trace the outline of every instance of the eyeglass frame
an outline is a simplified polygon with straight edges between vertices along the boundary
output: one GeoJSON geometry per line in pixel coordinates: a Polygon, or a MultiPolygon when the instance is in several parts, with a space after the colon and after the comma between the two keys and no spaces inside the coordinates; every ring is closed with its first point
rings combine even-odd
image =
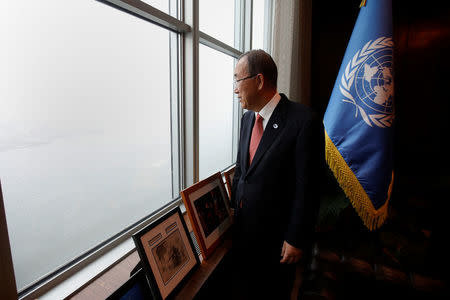
{"type": "Polygon", "coordinates": [[[255,75],[250,75],[246,77],[239,79],[234,79],[233,82],[233,87],[236,89],[239,82],[243,81],[244,80],[256,77],[259,74],[253,74],[255,75]]]}

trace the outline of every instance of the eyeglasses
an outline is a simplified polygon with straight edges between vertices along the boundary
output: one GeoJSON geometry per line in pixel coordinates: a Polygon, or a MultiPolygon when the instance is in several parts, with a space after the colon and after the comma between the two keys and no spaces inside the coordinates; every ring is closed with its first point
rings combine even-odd
{"type": "Polygon", "coordinates": [[[252,78],[258,75],[259,74],[254,74],[256,75],[252,75],[239,79],[234,79],[233,84],[233,88],[234,86],[235,90],[239,82],[243,81],[244,80],[252,78]]]}

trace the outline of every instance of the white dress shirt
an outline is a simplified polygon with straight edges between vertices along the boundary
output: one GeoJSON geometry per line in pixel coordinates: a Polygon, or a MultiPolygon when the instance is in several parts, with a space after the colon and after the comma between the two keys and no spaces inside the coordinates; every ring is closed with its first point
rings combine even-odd
{"type": "MultiPolygon", "coordinates": [[[[267,124],[275,108],[278,104],[281,99],[281,97],[277,91],[276,93],[270,101],[259,111],[259,113],[263,119],[263,129],[265,130],[267,124]]],[[[255,112],[255,118],[258,113],[258,112],[255,112]]]]}

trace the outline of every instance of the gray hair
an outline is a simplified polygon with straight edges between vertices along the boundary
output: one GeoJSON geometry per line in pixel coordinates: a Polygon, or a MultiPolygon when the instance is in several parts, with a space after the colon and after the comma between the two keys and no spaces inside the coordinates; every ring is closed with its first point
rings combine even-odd
{"type": "Polygon", "coordinates": [[[264,77],[267,82],[273,87],[277,88],[277,78],[278,74],[277,67],[272,57],[267,53],[264,50],[259,49],[255,50],[251,50],[241,55],[238,60],[243,59],[241,58],[247,57],[249,75],[255,75],[261,73],[264,77]]]}

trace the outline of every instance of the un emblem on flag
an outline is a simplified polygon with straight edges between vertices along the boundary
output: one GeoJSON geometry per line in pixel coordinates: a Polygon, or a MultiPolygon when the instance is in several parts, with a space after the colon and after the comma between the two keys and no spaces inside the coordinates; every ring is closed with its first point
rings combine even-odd
{"type": "Polygon", "coordinates": [[[358,117],[358,111],[366,124],[372,127],[374,125],[383,128],[387,128],[391,127],[395,116],[394,111],[393,99],[394,93],[393,68],[393,43],[392,38],[385,37],[381,37],[375,40],[367,42],[362,49],[358,50],[351,60],[348,63],[342,76],[339,88],[344,97],[343,102],[347,102],[355,105],[355,117],[358,117]]]}

